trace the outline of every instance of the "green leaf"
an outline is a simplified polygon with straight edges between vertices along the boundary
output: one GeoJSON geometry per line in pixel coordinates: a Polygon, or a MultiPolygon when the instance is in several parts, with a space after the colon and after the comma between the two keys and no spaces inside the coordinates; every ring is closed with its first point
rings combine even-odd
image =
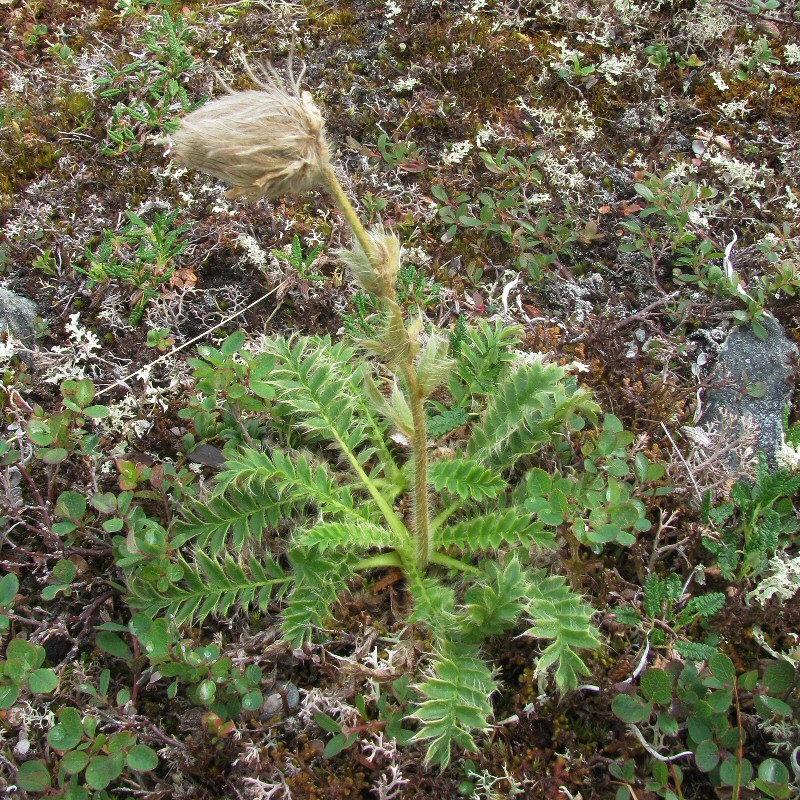
{"type": "Polygon", "coordinates": [[[108,756],[98,755],[91,758],[86,768],[85,775],[85,779],[88,786],[93,789],[100,790],[105,789],[110,783],[118,778],[122,773],[124,765],[124,757],[121,752],[112,756],[108,756]]]}
{"type": "Polygon", "coordinates": [[[322,712],[318,712],[314,714],[314,719],[317,725],[324,730],[333,733],[340,733],[343,727],[338,722],[328,715],[322,712]]]}
{"type": "Polygon", "coordinates": [[[64,754],[62,758],[61,764],[65,772],[69,775],[78,774],[86,767],[89,759],[89,754],[84,750],[72,750],[64,754]]]}
{"type": "Polygon", "coordinates": [[[566,424],[571,417],[579,415],[595,421],[599,407],[591,400],[588,392],[578,387],[574,379],[566,377],[564,369],[554,364],[534,363],[522,365],[499,381],[492,391],[490,402],[481,424],[473,428],[467,452],[468,456],[477,462],[501,471],[513,465],[522,456],[533,452],[550,441],[566,424]]]}
{"type": "Polygon", "coordinates": [[[57,688],[58,684],[58,677],[52,669],[48,668],[41,668],[36,670],[30,675],[28,683],[30,691],[35,694],[49,694],[57,688]]]}
{"type": "Polygon", "coordinates": [[[129,647],[119,635],[110,631],[100,630],[96,636],[96,644],[102,650],[125,661],[131,661],[134,657],[129,647]]]}
{"type": "Polygon", "coordinates": [[[67,450],[63,448],[48,448],[38,451],[38,455],[45,463],[52,464],[57,464],[62,462],[67,458],[69,454],[67,450]]]}
{"type": "Polygon", "coordinates": [[[13,573],[8,573],[0,579],[0,607],[10,607],[19,589],[19,582],[17,576],[13,573]]]}
{"type": "Polygon", "coordinates": [[[254,690],[244,694],[241,699],[242,709],[246,711],[257,711],[261,706],[263,702],[263,697],[261,691],[254,690]]]}
{"type": "Polygon", "coordinates": [[[63,584],[68,584],[72,582],[76,573],[76,568],[74,563],[67,559],[60,559],[53,568],[53,579],[57,582],[63,584]]]}
{"type": "Polygon", "coordinates": [[[611,706],[613,713],[623,721],[627,723],[637,724],[649,720],[652,713],[652,705],[646,702],[637,696],[633,696],[625,694],[619,694],[614,697],[611,706]]]}
{"type": "Polygon", "coordinates": [[[220,347],[221,354],[225,356],[231,356],[240,351],[244,343],[245,336],[242,330],[238,330],[226,338],[220,347]]]}
{"type": "Polygon", "coordinates": [[[87,509],[87,503],[86,499],[82,494],[71,491],[65,491],[60,494],[54,510],[56,515],[62,519],[76,521],[81,521],[87,509]]]}
{"type": "Polygon", "coordinates": [[[780,699],[765,695],[755,695],[753,699],[756,709],[763,718],[768,719],[777,713],[777,715],[790,717],[793,713],[792,707],[780,699]]]}
{"type": "Polygon", "coordinates": [[[733,663],[729,657],[721,653],[716,653],[709,658],[707,664],[712,675],[728,687],[732,687],[735,683],[736,673],[733,663]]]}
{"type": "Polygon", "coordinates": [[[29,423],[26,430],[27,437],[36,445],[41,447],[45,447],[53,443],[57,435],[52,430],[49,421],[34,418],[29,423]]]}
{"type": "Polygon", "coordinates": [[[695,751],[695,760],[698,768],[703,772],[709,772],[716,767],[720,759],[719,750],[716,744],[711,740],[703,740],[697,747],[695,751]]]}
{"type": "Polygon", "coordinates": [[[356,741],[356,736],[353,734],[347,736],[343,733],[338,733],[327,742],[323,750],[323,757],[328,759],[333,758],[356,741]]]}
{"type": "Polygon", "coordinates": [[[112,493],[108,492],[106,493],[99,493],[94,495],[89,499],[89,503],[98,511],[105,514],[110,514],[117,510],[117,497],[112,493]]]}
{"type": "Polygon", "coordinates": [[[682,656],[693,661],[699,662],[704,661],[711,657],[717,651],[716,647],[704,643],[688,641],[678,641],[673,644],[673,649],[682,656]]]}
{"type": "Polygon", "coordinates": [[[779,760],[772,758],[768,758],[761,762],[758,771],[758,778],[763,781],[776,784],[784,784],[788,782],[789,778],[789,772],[785,765],[779,760]]]}
{"type": "Polygon", "coordinates": [[[20,689],[17,685],[11,684],[0,685],[0,709],[6,709],[11,708],[16,701],[20,693],[20,689]]]}
{"type": "Polygon", "coordinates": [[[589,675],[589,669],[575,651],[579,649],[597,649],[600,645],[598,630],[590,623],[594,610],[568,588],[564,577],[549,575],[543,570],[533,574],[527,590],[529,601],[528,613],[535,624],[524,633],[533,637],[553,640],[543,652],[538,663],[539,670],[544,670],[556,664],[556,683],[560,691],[564,692],[577,687],[579,675],[589,675]]]}
{"type": "Polygon", "coordinates": [[[42,792],[51,787],[51,776],[46,766],[41,760],[24,762],[17,770],[16,784],[22,789],[28,792],[42,792]]]}
{"type": "Polygon", "coordinates": [[[150,747],[146,745],[138,744],[130,749],[125,757],[126,764],[130,769],[141,772],[151,771],[157,767],[159,761],[157,753],[150,747]]]}
{"type": "Polygon", "coordinates": [[[478,643],[490,636],[498,635],[514,627],[525,605],[527,591],[527,581],[519,562],[516,558],[511,558],[503,568],[496,562],[488,562],[485,566],[486,582],[481,581],[470,586],[465,593],[464,600],[468,616],[464,633],[466,639],[478,643]]]}
{"type": "Polygon", "coordinates": [[[666,706],[672,701],[672,683],[667,673],[660,669],[652,668],[646,670],[642,675],[640,683],[642,693],[646,699],[658,704],[666,706]]]}
{"type": "Polygon", "coordinates": [[[329,550],[343,550],[357,553],[374,549],[399,549],[410,546],[410,540],[403,540],[393,530],[364,521],[347,523],[329,522],[320,523],[298,535],[296,541],[301,547],[316,547],[322,555],[329,550]]]}
{"type": "Polygon", "coordinates": [[[100,419],[108,417],[111,413],[109,408],[104,405],[92,405],[84,408],[82,413],[87,416],[94,419],[100,419]]]}
{"type": "Polygon", "coordinates": [[[431,677],[416,687],[423,698],[412,716],[422,724],[420,731],[413,737],[413,741],[431,740],[426,753],[425,764],[435,763],[443,770],[450,761],[452,744],[456,744],[472,753],[478,750],[472,732],[485,732],[489,727],[488,719],[493,712],[489,700],[496,687],[491,671],[476,650],[462,645],[448,644],[434,661],[431,677]]]}
{"type": "Polygon", "coordinates": [[[94,399],[95,391],[94,385],[90,379],[86,378],[77,381],[74,387],[74,396],[75,400],[81,408],[85,408],[94,399]]]}
{"type": "Polygon", "coordinates": [[[744,758],[741,762],[741,768],[735,756],[730,756],[721,763],[719,770],[720,779],[725,786],[739,787],[746,786],[752,778],[753,770],[752,765],[748,759],[744,758]]]}
{"type": "Polygon", "coordinates": [[[214,701],[216,694],[216,685],[212,679],[206,679],[199,684],[197,688],[197,697],[200,703],[207,705],[214,701]]]}
{"type": "Polygon", "coordinates": [[[550,541],[541,522],[533,522],[528,514],[520,513],[519,509],[513,507],[501,512],[494,512],[471,517],[454,525],[442,527],[434,532],[434,542],[437,548],[455,547],[465,553],[494,550],[504,545],[515,546],[519,545],[528,546],[534,542],[545,545],[550,541]]]}
{"type": "Polygon", "coordinates": [[[6,651],[6,657],[9,662],[18,662],[30,670],[38,668],[43,663],[45,656],[45,652],[43,647],[35,645],[20,637],[16,637],[8,643],[6,651]]]}
{"type": "Polygon", "coordinates": [[[433,462],[429,467],[429,480],[437,492],[447,491],[464,499],[468,498],[478,501],[493,498],[505,490],[507,484],[500,474],[483,466],[479,463],[470,459],[457,458],[453,460],[433,462]]]}
{"type": "Polygon", "coordinates": [[[66,789],[63,795],[63,800],[89,800],[89,796],[85,788],[81,785],[71,784],[66,789]]]}
{"type": "Polygon", "coordinates": [[[786,661],[776,661],[769,664],[765,670],[762,681],[764,688],[771,694],[778,695],[782,695],[788,691],[797,679],[798,675],[796,667],[786,661]]]}
{"type": "Polygon", "coordinates": [[[81,742],[83,735],[83,727],[80,713],[74,707],[64,707],[58,712],[59,723],[49,730],[47,735],[48,743],[54,750],[65,751],[74,749],[81,742]]]}

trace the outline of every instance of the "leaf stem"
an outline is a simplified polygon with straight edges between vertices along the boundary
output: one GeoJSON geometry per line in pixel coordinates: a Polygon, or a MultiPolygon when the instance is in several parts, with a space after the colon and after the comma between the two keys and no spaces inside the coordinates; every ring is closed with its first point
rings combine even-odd
{"type": "Polygon", "coordinates": [[[455,569],[462,572],[477,575],[481,575],[481,570],[476,567],[465,563],[460,560],[434,550],[430,557],[430,562],[443,566],[455,569]]]}
{"type": "Polygon", "coordinates": [[[401,556],[395,551],[390,551],[359,560],[353,567],[353,571],[361,571],[376,568],[395,567],[402,568],[403,564],[401,556]]]}

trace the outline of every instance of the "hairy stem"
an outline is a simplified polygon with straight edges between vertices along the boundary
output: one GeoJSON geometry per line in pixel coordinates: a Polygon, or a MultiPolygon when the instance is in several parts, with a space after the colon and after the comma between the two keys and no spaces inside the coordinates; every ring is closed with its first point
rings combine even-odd
{"type": "Polygon", "coordinates": [[[408,390],[408,400],[412,415],[414,430],[412,445],[414,465],[414,532],[416,561],[419,568],[423,570],[430,560],[432,552],[427,485],[427,473],[428,463],[426,425],[422,390],[419,385],[413,365],[408,359],[402,370],[408,390]]]}
{"type": "MultiPolygon", "coordinates": [[[[389,314],[395,318],[395,329],[404,332],[406,340],[398,350],[401,354],[398,366],[406,384],[414,429],[412,446],[414,466],[414,520],[413,529],[415,548],[415,562],[421,570],[429,563],[432,552],[427,485],[427,465],[426,426],[424,408],[424,393],[418,382],[413,362],[417,347],[416,343],[411,341],[405,326],[401,310],[389,292],[383,298],[389,314]]],[[[326,165],[323,175],[324,186],[350,226],[353,235],[375,268],[379,267],[379,259],[366,230],[330,165],[326,165]]]]}

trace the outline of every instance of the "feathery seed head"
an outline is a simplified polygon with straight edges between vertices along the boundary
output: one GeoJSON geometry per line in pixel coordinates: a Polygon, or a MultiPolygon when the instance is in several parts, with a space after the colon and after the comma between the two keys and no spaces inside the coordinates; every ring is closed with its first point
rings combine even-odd
{"type": "Polygon", "coordinates": [[[295,80],[290,67],[290,80],[288,89],[281,85],[279,77],[271,67],[265,83],[255,77],[248,67],[248,73],[259,86],[259,90],[235,91],[226,86],[227,94],[191,113],[183,119],[178,130],[171,137],[177,159],[186,166],[216,177],[231,185],[228,196],[255,199],[261,197],[276,198],[289,194],[299,194],[321,184],[324,171],[330,164],[322,114],[309,93],[298,89],[302,74],[295,80]]]}

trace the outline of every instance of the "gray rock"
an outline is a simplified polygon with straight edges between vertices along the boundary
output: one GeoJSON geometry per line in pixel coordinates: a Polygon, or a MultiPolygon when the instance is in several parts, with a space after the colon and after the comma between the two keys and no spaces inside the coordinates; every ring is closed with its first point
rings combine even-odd
{"type": "Polygon", "coordinates": [[[13,336],[22,343],[24,349],[19,352],[20,357],[30,365],[31,361],[29,354],[35,347],[35,333],[34,320],[36,313],[36,306],[34,302],[18,295],[6,289],[0,288],[0,333],[10,331],[13,336]]]}
{"type": "Polygon", "coordinates": [[[714,386],[706,392],[701,424],[718,422],[725,430],[725,412],[737,419],[752,417],[757,435],[757,448],[764,453],[769,469],[775,469],[775,455],[782,442],[784,408],[791,403],[793,392],[793,369],[788,360],[799,352],[797,346],[786,338],[779,323],[773,317],[766,317],[762,323],[768,334],[766,341],[759,340],[749,326],[743,325],[732,330],[719,352],[718,359],[712,378],[714,386]]]}

